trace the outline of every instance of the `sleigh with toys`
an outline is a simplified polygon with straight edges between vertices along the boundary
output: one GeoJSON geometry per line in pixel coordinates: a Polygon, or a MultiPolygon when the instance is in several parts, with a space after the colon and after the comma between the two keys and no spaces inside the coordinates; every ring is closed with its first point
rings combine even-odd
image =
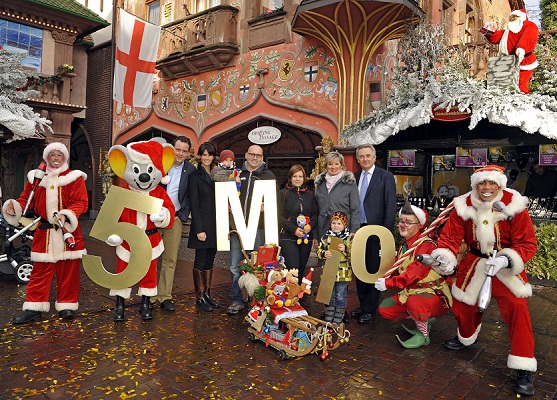
{"type": "Polygon", "coordinates": [[[254,342],[260,340],[269,346],[277,350],[279,358],[283,360],[313,354],[319,354],[321,361],[325,361],[331,351],[337,349],[341,344],[349,341],[350,332],[345,329],[343,322],[338,325],[310,316],[307,312],[299,303],[304,294],[311,293],[312,268],[308,275],[302,280],[302,285],[298,284],[297,270],[288,270],[280,253],[280,248],[275,245],[266,245],[260,247],[257,252],[251,252],[249,256],[243,251],[245,259],[241,268],[242,274],[238,283],[250,305],[250,309],[245,319],[249,323],[248,332],[248,338],[254,342]]]}

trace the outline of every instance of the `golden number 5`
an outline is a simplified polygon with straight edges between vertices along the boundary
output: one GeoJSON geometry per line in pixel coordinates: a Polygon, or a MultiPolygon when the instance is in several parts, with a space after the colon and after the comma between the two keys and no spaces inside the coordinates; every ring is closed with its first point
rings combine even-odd
{"type": "Polygon", "coordinates": [[[127,208],[147,214],[159,214],[163,203],[162,199],[156,198],[112,185],[109,191],[89,235],[104,242],[111,234],[117,234],[130,245],[130,260],[125,270],[117,274],[110,273],[104,268],[101,257],[90,255],[84,255],[82,260],[84,269],[91,280],[103,287],[111,289],[125,289],[139,282],[146,274],[149,268],[152,256],[152,248],[148,237],[142,229],[133,224],[119,221],[122,211],[127,208]]]}

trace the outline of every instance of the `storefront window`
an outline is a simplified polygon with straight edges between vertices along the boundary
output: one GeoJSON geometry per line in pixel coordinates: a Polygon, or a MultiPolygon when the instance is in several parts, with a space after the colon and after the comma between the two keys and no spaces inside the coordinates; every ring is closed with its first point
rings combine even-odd
{"type": "Polygon", "coordinates": [[[40,29],[10,21],[0,19],[0,47],[11,52],[24,54],[24,58],[22,58],[21,65],[26,68],[32,69],[40,72],[41,70],[43,31],[40,29]]]}

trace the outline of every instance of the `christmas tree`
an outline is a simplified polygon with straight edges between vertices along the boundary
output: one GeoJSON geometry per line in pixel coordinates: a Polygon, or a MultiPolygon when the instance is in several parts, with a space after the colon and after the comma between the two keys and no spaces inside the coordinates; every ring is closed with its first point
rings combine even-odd
{"type": "Polygon", "coordinates": [[[0,124],[10,130],[13,134],[12,140],[24,139],[33,136],[37,130],[44,132],[46,129],[51,130],[49,124],[52,122],[34,112],[32,108],[25,104],[26,100],[32,97],[38,97],[40,92],[31,90],[22,90],[26,85],[30,74],[21,67],[21,55],[13,53],[3,50],[0,45],[0,124]]]}

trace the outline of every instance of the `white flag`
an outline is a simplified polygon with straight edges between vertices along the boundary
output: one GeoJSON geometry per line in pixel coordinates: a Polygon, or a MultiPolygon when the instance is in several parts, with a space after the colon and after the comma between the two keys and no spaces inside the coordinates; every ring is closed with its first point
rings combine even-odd
{"type": "Polygon", "coordinates": [[[119,8],[119,24],[117,38],[114,78],[113,99],[133,107],[151,107],[153,82],[160,35],[160,27],[141,20],[119,8]]]}

